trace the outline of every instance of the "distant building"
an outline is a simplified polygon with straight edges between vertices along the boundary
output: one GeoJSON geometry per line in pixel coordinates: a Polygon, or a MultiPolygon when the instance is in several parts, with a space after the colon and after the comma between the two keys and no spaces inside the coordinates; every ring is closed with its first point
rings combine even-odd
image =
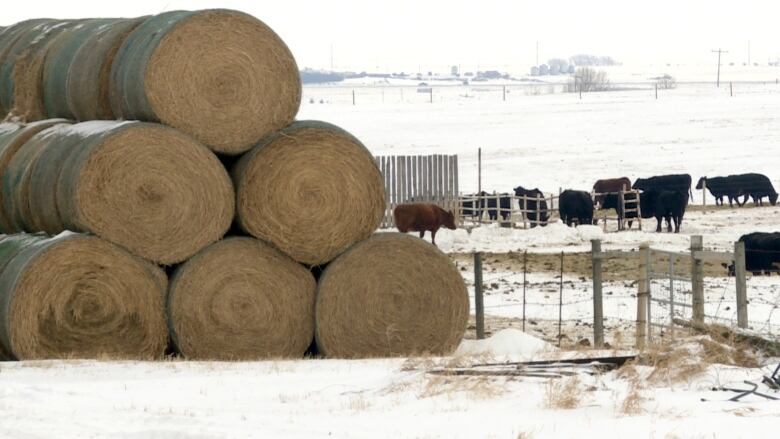
{"type": "Polygon", "coordinates": [[[543,64],[539,66],[539,73],[541,76],[545,76],[550,74],[550,70],[548,65],[547,64],[543,64]]]}
{"type": "Polygon", "coordinates": [[[539,76],[539,67],[537,66],[532,66],[530,72],[531,76],[539,76]]]}
{"type": "Polygon", "coordinates": [[[455,65],[451,67],[451,75],[454,76],[459,76],[459,69],[457,65],[455,65]]]}

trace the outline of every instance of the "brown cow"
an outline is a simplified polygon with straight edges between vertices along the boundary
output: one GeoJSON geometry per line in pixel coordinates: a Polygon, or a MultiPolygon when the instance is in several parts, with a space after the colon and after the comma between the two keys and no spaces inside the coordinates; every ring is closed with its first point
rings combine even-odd
{"type": "Polygon", "coordinates": [[[424,237],[425,231],[431,231],[432,237],[432,242],[435,246],[435,235],[439,228],[442,226],[452,230],[456,229],[453,213],[445,210],[434,204],[402,204],[395,207],[394,212],[394,217],[396,226],[400,232],[405,233],[412,231],[419,231],[421,239],[424,237]]]}
{"type": "MultiPolygon", "coordinates": [[[[598,194],[603,194],[615,192],[631,190],[632,186],[631,180],[625,176],[620,178],[608,179],[601,179],[596,182],[593,187],[593,191],[598,194]]],[[[594,201],[599,207],[603,205],[606,195],[596,195],[594,201]]]]}

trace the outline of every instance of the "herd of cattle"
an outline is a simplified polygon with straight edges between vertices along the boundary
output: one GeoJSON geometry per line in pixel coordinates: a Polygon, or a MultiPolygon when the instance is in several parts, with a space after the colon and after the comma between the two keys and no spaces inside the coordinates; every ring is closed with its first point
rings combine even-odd
{"type": "MultiPolygon", "coordinates": [[[[594,224],[594,208],[616,209],[620,224],[624,217],[631,228],[631,218],[636,218],[638,211],[642,218],[657,218],[657,232],[661,232],[664,218],[670,233],[674,222],[674,232],[679,233],[682,220],[689,198],[693,199],[691,188],[692,178],[687,174],[678,174],[639,178],[632,184],[627,177],[599,180],[594,184],[592,193],[578,190],[565,190],[559,195],[558,208],[561,220],[569,226],[575,224],[594,224]],[[639,210],[626,208],[636,204],[636,194],[639,194],[639,210]]],[[[716,200],[716,204],[722,205],[725,196],[731,206],[734,200],[740,207],[752,197],[754,204],[762,205],[765,197],[774,206],[779,196],[767,177],[761,174],[743,174],[724,177],[700,178],[696,189],[707,188],[716,200]],[[744,197],[740,204],[739,197],[744,197]]],[[[395,226],[403,233],[417,230],[423,238],[426,231],[431,231],[434,245],[436,232],[442,227],[455,230],[456,225],[453,213],[433,204],[401,204],[394,209],[395,226]]],[[[738,240],[745,243],[746,255],[746,268],[754,274],[780,272],[780,233],[769,233],[757,232],[741,236],[738,240]]],[[[460,202],[461,216],[476,219],[487,213],[492,221],[500,215],[505,221],[510,217],[512,196],[508,194],[493,195],[483,192],[469,196],[463,196],[460,202]]],[[[519,186],[513,190],[520,204],[519,208],[533,227],[546,225],[549,219],[548,204],[542,192],[537,188],[529,190],[519,186]]],[[[728,269],[733,275],[733,265],[728,269]]]]}
{"type": "MultiPolygon", "coordinates": [[[[641,218],[657,218],[657,232],[662,232],[662,221],[666,221],[667,231],[671,232],[674,223],[674,233],[679,233],[682,221],[689,199],[694,199],[691,189],[692,179],[689,174],[675,174],[636,179],[633,183],[627,177],[598,180],[593,187],[593,192],[567,189],[559,195],[558,209],[561,220],[569,226],[576,224],[594,224],[594,208],[615,209],[620,223],[627,218],[630,229],[633,218],[637,218],[641,212],[641,218]],[[638,210],[627,206],[636,206],[637,192],[627,192],[621,196],[621,192],[634,189],[639,191],[638,210]]],[[[696,188],[709,190],[718,205],[722,205],[724,197],[728,198],[730,206],[735,200],[740,207],[751,197],[757,205],[762,205],[765,197],[774,206],[778,197],[769,178],[762,174],[750,173],[723,177],[700,177],[696,188]],[[740,204],[739,197],[744,197],[740,204]]],[[[500,214],[504,221],[510,217],[512,196],[507,193],[492,195],[483,192],[461,198],[461,216],[477,219],[486,212],[491,220],[496,220],[500,214]]],[[[518,185],[513,192],[518,198],[519,207],[533,227],[546,225],[549,217],[547,202],[538,187],[530,190],[518,185]]]]}

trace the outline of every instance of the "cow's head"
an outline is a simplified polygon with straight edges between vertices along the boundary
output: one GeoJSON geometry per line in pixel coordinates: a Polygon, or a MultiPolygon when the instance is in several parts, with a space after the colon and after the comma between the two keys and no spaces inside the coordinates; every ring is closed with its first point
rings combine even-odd
{"type": "Polygon", "coordinates": [[[778,198],[778,194],[776,193],[774,194],[769,196],[769,198],[771,205],[775,206],[777,203],[778,198]]]}
{"type": "Polygon", "coordinates": [[[516,196],[523,196],[526,192],[526,191],[522,186],[518,186],[513,189],[516,196]]]}
{"type": "Polygon", "coordinates": [[[700,177],[695,188],[698,190],[704,189],[703,188],[703,186],[707,179],[706,175],[702,177],[700,177]]]}
{"type": "Polygon", "coordinates": [[[633,185],[632,184],[632,189],[638,189],[643,190],[646,188],[645,185],[646,179],[642,178],[637,178],[633,185]]]}
{"type": "Polygon", "coordinates": [[[454,218],[454,214],[450,211],[443,211],[443,217],[442,222],[444,226],[445,227],[449,229],[454,230],[456,229],[456,226],[454,218]]]}

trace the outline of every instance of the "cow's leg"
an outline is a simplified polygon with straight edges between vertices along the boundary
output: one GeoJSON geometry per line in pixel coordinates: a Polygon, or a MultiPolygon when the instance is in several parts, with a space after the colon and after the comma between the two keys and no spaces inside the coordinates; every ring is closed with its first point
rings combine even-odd
{"type": "Polygon", "coordinates": [[[679,233],[681,220],[682,220],[680,216],[676,215],[672,218],[674,219],[675,227],[674,233],[679,233]]]}
{"type": "Polygon", "coordinates": [[[421,230],[420,232],[419,230],[419,236],[420,238],[424,238],[425,232],[425,230],[421,230]]]}
{"type": "Polygon", "coordinates": [[[670,215],[666,215],[665,218],[667,225],[667,232],[670,233],[672,232],[672,216],[670,215]]]}
{"type": "Polygon", "coordinates": [[[435,241],[435,235],[437,231],[438,230],[433,230],[431,231],[432,239],[432,243],[435,247],[436,246],[435,241]]]}
{"type": "Polygon", "coordinates": [[[663,217],[661,216],[656,216],[657,222],[657,227],[656,232],[661,232],[662,230],[662,225],[663,217]]]}

